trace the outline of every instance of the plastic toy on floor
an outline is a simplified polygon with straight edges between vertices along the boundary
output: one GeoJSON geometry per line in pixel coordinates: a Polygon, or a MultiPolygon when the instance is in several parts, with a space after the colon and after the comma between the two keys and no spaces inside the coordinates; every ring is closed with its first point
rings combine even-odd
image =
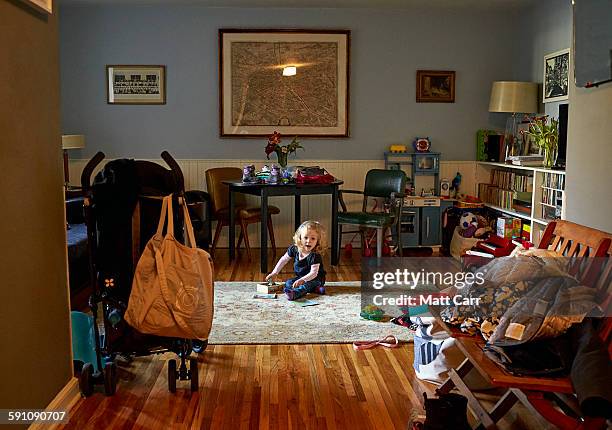
{"type": "Polygon", "coordinates": [[[364,307],[360,313],[360,315],[362,318],[374,321],[381,321],[384,317],[384,311],[376,306],[372,305],[368,305],[364,307]]]}

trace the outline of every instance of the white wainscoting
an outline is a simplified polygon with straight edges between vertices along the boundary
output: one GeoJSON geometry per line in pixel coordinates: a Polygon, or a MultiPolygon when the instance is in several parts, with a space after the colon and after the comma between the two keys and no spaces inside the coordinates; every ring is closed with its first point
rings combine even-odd
{"type": "MultiPolygon", "coordinates": [[[[384,168],[384,160],[310,160],[298,159],[299,165],[318,165],[323,166],[334,176],[344,181],[343,189],[363,190],[365,176],[368,170],[375,168],[384,168]]],[[[197,189],[206,191],[205,171],[210,168],[219,167],[240,167],[253,162],[249,160],[211,160],[187,159],[177,161],[183,172],[186,190],[197,189]]],[[[270,197],[269,203],[280,208],[280,214],[273,217],[274,230],[277,246],[281,248],[290,245],[294,230],[293,197],[270,197]]],[[[476,195],[476,163],[472,161],[441,161],[441,167],[440,178],[446,178],[452,180],[459,171],[462,176],[460,191],[467,194],[476,195]]],[[[302,218],[318,220],[331,232],[330,218],[331,206],[331,198],[328,194],[319,196],[302,196],[302,218]]],[[[70,160],[70,177],[73,185],[77,185],[83,169],[88,160],[70,160]]],[[[251,224],[249,228],[249,237],[252,247],[258,247],[260,233],[258,224],[251,224]]],[[[354,195],[344,195],[349,210],[359,210],[361,206],[361,197],[354,195]]],[[[427,177],[417,178],[417,191],[422,187],[427,189],[433,186],[433,179],[427,177]]],[[[223,232],[218,247],[227,247],[228,241],[228,229],[224,227],[223,232]]],[[[247,201],[259,205],[259,199],[254,196],[247,196],[247,201]]],[[[166,166],[164,161],[160,159],[149,160],[166,166]]],[[[109,160],[105,160],[98,167],[95,173],[109,160]]],[[[257,162],[255,168],[259,168],[265,163],[257,162]]],[[[344,242],[350,239],[349,235],[345,235],[344,242]]],[[[359,246],[356,240],[353,246],[359,246]]]]}

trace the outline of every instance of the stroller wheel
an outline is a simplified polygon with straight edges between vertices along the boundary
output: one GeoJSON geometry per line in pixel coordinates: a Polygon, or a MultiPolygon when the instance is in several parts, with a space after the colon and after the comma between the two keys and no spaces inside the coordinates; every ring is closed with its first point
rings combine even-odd
{"type": "Polygon", "coordinates": [[[168,388],[171,393],[175,393],[176,392],[177,370],[177,365],[176,360],[173,359],[168,361],[168,388]]]}
{"type": "Polygon", "coordinates": [[[194,358],[190,358],[190,379],[191,391],[194,392],[198,391],[199,385],[198,360],[194,358]]]}
{"type": "Polygon", "coordinates": [[[92,395],[94,387],[93,378],[93,365],[90,363],[85,363],[82,368],[79,378],[79,387],[82,397],[88,397],[92,395]]]}
{"type": "Polygon", "coordinates": [[[208,344],[208,340],[200,341],[202,340],[195,339],[193,340],[192,341],[192,350],[197,353],[199,354],[206,350],[208,344]]]}
{"type": "Polygon", "coordinates": [[[105,365],[104,372],[104,384],[105,392],[106,396],[111,396],[115,394],[116,390],[117,374],[116,365],[114,362],[110,362],[105,365]]]}

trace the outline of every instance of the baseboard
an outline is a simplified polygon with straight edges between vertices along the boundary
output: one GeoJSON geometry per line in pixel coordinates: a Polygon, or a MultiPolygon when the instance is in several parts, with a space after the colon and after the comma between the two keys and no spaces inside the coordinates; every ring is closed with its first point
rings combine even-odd
{"type": "MultiPolygon", "coordinates": [[[[76,403],[81,399],[78,378],[72,377],[68,382],[49,404],[45,409],[47,411],[66,411],[68,416],[76,403]]],[[[65,423],[48,424],[50,423],[34,423],[28,428],[31,430],[48,430],[63,427],[65,423]]]]}

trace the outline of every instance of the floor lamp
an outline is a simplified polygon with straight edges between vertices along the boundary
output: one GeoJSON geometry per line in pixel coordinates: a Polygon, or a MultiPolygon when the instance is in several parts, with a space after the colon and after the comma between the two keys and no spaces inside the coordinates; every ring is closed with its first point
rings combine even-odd
{"type": "Polygon", "coordinates": [[[62,135],[63,162],[64,172],[65,185],[65,189],[68,190],[69,184],[69,165],[68,150],[75,149],[81,149],[85,147],[85,135],[62,135]]]}
{"type": "MultiPolygon", "coordinates": [[[[489,112],[511,113],[512,115],[507,119],[504,137],[506,153],[499,156],[521,155],[522,148],[517,133],[517,114],[522,113],[535,113],[538,111],[537,96],[537,83],[531,82],[498,81],[493,82],[490,99],[489,112]]],[[[505,161],[505,158],[499,161],[505,161]]]]}

